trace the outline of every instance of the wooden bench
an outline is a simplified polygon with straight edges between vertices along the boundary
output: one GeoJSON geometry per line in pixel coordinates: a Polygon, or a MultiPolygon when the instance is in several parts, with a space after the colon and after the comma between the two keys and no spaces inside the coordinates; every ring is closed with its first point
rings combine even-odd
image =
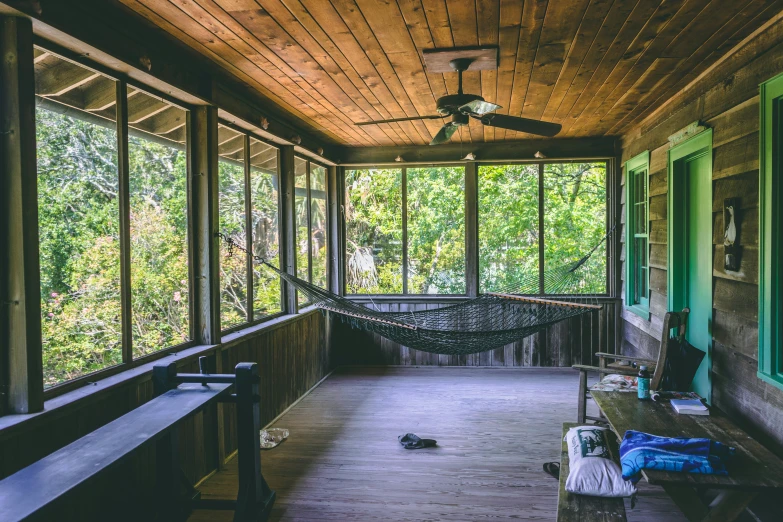
{"type": "Polygon", "coordinates": [[[157,467],[155,489],[158,497],[155,508],[162,520],[184,520],[193,507],[236,509],[235,521],[265,520],[274,501],[274,492],[269,489],[260,473],[258,376],[256,363],[239,363],[235,375],[177,374],[175,363],[154,366],[153,372],[154,399],[6,478],[0,481],[0,521],[9,522],[58,519],[57,512],[58,502],[71,492],[96,479],[143,447],[155,444],[157,467]],[[183,494],[182,477],[178,462],[176,427],[180,422],[217,401],[237,403],[237,431],[240,465],[240,490],[237,502],[213,506],[208,500],[200,501],[197,496],[183,494]]]}
{"type": "MultiPolygon", "coordinates": [[[[563,423],[562,446],[560,465],[560,481],[559,485],[557,518],[558,522],[622,522],[627,520],[623,499],[588,496],[569,493],[564,489],[569,473],[569,465],[568,446],[564,439],[569,429],[582,425],[577,423],[563,423]]],[[[610,436],[608,441],[610,453],[617,459],[619,455],[617,443],[614,437],[610,436]]]]}

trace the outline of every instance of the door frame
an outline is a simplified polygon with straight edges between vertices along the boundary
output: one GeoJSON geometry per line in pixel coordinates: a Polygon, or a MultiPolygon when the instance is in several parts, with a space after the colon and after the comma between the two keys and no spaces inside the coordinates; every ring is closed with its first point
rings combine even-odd
{"type": "MultiPolygon", "coordinates": [[[[685,232],[685,227],[675,225],[685,223],[688,215],[687,181],[684,175],[684,167],[687,162],[702,157],[706,157],[710,174],[713,169],[712,145],[713,141],[713,129],[706,130],[673,147],[668,151],[667,236],[667,303],[669,311],[681,310],[687,302],[686,260],[688,253],[688,238],[685,232]]],[[[708,342],[706,355],[709,373],[711,370],[712,332],[713,311],[712,307],[713,297],[711,297],[708,313],[708,342]]],[[[707,201],[711,210],[713,196],[712,183],[710,183],[710,191],[699,195],[701,201],[707,201]]],[[[712,229],[710,235],[710,259],[713,255],[712,229]]],[[[713,296],[713,288],[710,284],[710,295],[713,296]]],[[[707,396],[708,402],[712,398],[707,396]]]]}

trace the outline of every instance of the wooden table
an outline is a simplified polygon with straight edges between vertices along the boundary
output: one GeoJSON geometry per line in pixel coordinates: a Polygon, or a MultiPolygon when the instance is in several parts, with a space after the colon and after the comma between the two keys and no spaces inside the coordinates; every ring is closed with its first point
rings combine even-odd
{"type": "Polygon", "coordinates": [[[680,415],[675,412],[669,402],[639,401],[635,393],[595,391],[590,394],[607,419],[612,429],[621,439],[627,430],[634,430],[665,437],[709,438],[736,448],[736,455],[727,462],[728,475],[709,475],[653,470],[642,470],[642,475],[649,483],[662,486],[690,521],[733,521],[739,516],[747,505],[760,491],[779,490],[783,494],[783,461],[755,440],[725,416],[712,408],[709,416],[680,415]],[[720,490],[719,494],[709,505],[704,502],[701,493],[708,489],[720,490]]]}

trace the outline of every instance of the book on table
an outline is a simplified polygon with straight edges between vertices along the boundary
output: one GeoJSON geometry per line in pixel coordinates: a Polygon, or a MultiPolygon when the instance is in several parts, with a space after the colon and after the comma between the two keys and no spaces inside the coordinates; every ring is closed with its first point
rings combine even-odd
{"type": "Polygon", "coordinates": [[[671,399],[671,405],[678,414],[699,415],[709,415],[709,410],[699,399],[671,399]]]}

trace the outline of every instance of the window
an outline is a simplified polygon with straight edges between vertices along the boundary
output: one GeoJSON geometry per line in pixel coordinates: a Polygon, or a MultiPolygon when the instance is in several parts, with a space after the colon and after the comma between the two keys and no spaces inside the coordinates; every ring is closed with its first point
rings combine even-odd
{"type": "MultiPolygon", "coordinates": [[[[219,125],[218,131],[219,171],[219,227],[220,233],[230,238],[244,248],[248,247],[248,230],[246,201],[245,166],[245,135],[224,125],[219,125]]],[[[221,240],[220,270],[221,303],[220,307],[221,327],[225,329],[247,322],[250,318],[249,314],[250,306],[248,300],[248,256],[240,251],[229,252],[226,243],[221,240]]]]}
{"type": "Polygon", "coordinates": [[[117,81],[38,47],[35,52],[36,100],[36,130],[38,174],[44,386],[48,388],[191,340],[190,327],[188,248],[187,110],[137,88],[118,89],[117,81]],[[117,92],[126,93],[128,121],[127,171],[121,168],[126,159],[119,156],[117,92]],[[130,284],[125,288],[122,282],[129,276],[130,284]],[[125,327],[131,335],[122,335],[125,327]]]}
{"type": "Polygon", "coordinates": [[[465,277],[465,227],[464,168],[452,167],[407,168],[407,215],[408,275],[407,291],[413,294],[464,294],[466,290],[465,277]]]}
{"type": "MultiPolygon", "coordinates": [[[[295,157],[295,208],[297,252],[297,276],[323,288],[327,288],[327,270],[328,266],[327,247],[327,239],[326,168],[299,157],[295,157]]],[[[299,294],[299,303],[302,307],[307,304],[305,296],[299,294]]]]}
{"type": "Polygon", "coordinates": [[[607,267],[606,262],[606,243],[601,241],[607,233],[606,178],[606,163],[545,163],[543,173],[544,207],[541,211],[543,215],[544,231],[544,276],[577,260],[595,245],[600,245],[589,260],[578,272],[580,278],[575,287],[559,288],[556,278],[545,277],[544,290],[546,294],[574,293],[581,294],[606,294],[607,267]]]}
{"type": "MultiPolygon", "coordinates": [[[[271,264],[276,265],[279,258],[278,191],[278,150],[252,137],[250,137],[250,206],[253,254],[263,259],[269,259],[271,264]]],[[[279,276],[261,265],[254,263],[252,267],[252,308],[254,321],[282,312],[281,288],[279,276]]]]}
{"type": "Polygon", "coordinates": [[[464,167],[436,166],[397,169],[365,169],[346,172],[345,222],[346,226],[346,281],[349,294],[465,294],[465,232],[464,167]]]}
{"type": "Polygon", "coordinates": [[[509,165],[483,165],[479,167],[479,287],[481,292],[500,292],[554,294],[606,294],[607,269],[605,243],[601,243],[606,233],[606,162],[564,162],[509,165]],[[578,260],[591,248],[600,243],[599,247],[579,272],[579,279],[564,287],[555,272],[578,260]]]}
{"type": "Polygon", "coordinates": [[[765,381],[783,389],[783,310],[780,304],[783,300],[783,271],[780,260],[783,254],[783,186],[781,173],[783,142],[783,74],[761,84],[760,97],[761,114],[760,125],[760,210],[759,317],[759,367],[758,376],[765,381]]]}
{"type": "Polygon", "coordinates": [[[279,277],[254,260],[253,255],[277,265],[278,244],[277,149],[228,126],[220,124],[218,130],[219,172],[219,224],[221,234],[226,235],[248,252],[231,251],[225,243],[221,243],[220,269],[221,293],[221,325],[224,331],[281,312],[281,299],[279,277]]]}
{"type": "Polygon", "coordinates": [[[403,290],[403,270],[402,169],[364,169],[345,172],[345,187],[346,191],[344,216],[345,224],[346,261],[345,265],[347,292],[357,294],[400,294],[403,290]]]}
{"type": "Polygon", "coordinates": [[[128,106],[129,118],[129,164],[131,306],[133,356],[140,357],[189,340],[189,284],[187,226],[187,197],[186,110],[139,90],[129,92],[128,106]]]}
{"type": "Polygon", "coordinates": [[[626,234],[625,241],[626,254],[625,265],[625,304],[628,309],[645,319],[649,319],[649,268],[648,264],[649,250],[648,180],[649,162],[649,150],[625,162],[625,169],[626,234]]]}
{"type": "Polygon", "coordinates": [[[119,182],[115,98],[116,87],[113,80],[40,49],[36,49],[36,135],[38,174],[38,217],[39,223],[42,312],[43,368],[45,388],[122,362],[122,330],[121,323],[119,182]],[[79,78],[83,83],[75,87],[57,82],[58,78],[79,78]],[[95,96],[87,100],[86,93],[91,93],[95,96]]]}
{"type": "Polygon", "coordinates": [[[480,166],[479,171],[479,279],[481,292],[502,292],[528,286],[532,280],[533,287],[538,289],[539,267],[539,248],[538,237],[539,203],[538,186],[539,166],[535,164],[480,166]]]}

